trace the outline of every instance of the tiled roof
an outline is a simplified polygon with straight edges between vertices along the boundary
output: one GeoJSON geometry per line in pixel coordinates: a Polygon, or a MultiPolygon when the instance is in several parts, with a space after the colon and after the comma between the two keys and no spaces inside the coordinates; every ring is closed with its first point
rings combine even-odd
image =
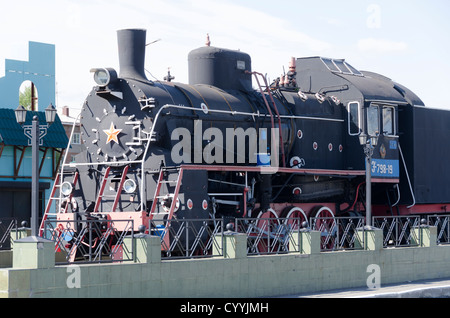
{"type": "MultiPolygon", "coordinates": [[[[0,109],[0,142],[2,142],[6,145],[17,146],[28,146],[28,139],[24,134],[24,130],[16,121],[15,113],[13,109],[0,109]]],[[[47,135],[44,138],[43,147],[60,148],[66,148],[68,144],[68,139],[63,126],[58,116],[56,116],[55,121],[48,129],[47,135]]],[[[32,119],[34,115],[37,115],[40,123],[45,125],[46,121],[44,112],[27,112],[27,120],[25,125],[31,125],[32,119]]]]}

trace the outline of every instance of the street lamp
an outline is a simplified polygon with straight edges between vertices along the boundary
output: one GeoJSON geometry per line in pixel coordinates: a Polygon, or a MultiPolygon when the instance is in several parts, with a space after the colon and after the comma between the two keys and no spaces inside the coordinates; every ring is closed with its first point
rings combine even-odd
{"type": "Polygon", "coordinates": [[[50,125],[54,123],[56,115],[56,109],[51,103],[45,111],[47,125],[39,125],[39,120],[37,115],[33,116],[32,125],[22,125],[25,123],[26,119],[27,110],[21,105],[15,110],[16,120],[24,129],[24,133],[29,139],[28,145],[32,147],[32,190],[31,213],[31,224],[32,236],[38,236],[39,226],[39,150],[39,146],[43,144],[43,137],[47,134],[47,130],[50,125]]]}
{"type": "Polygon", "coordinates": [[[45,113],[46,121],[49,126],[53,124],[55,120],[57,111],[55,107],[51,104],[45,109],[45,113]]]}
{"type": "Polygon", "coordinates": [[[372,156],[374,151],[374,147],[376,147],[378,142],[378,135],[368,135],[361,133],[359,137],[360,144],[364,147],[364,151],[366,158],[366,225],[369,230],[372,226],[372,208],[371,187],[371,172],[372,156]]]}
{"type": "Polygon", "coordinates": [[[27,111],[21,104],[15,111],[16,121],[21,125],[23,125],[24,124],[26,120],[26,115],[27,111]]]}

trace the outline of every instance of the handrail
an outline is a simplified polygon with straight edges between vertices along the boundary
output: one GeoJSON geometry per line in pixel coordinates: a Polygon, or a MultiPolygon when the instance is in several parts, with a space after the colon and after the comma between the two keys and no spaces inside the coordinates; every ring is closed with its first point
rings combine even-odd
{"type": "Polygon", "coordinates": [[[409,209],[416,205],[416,202],[414,192],[412,188],[412,187],[408,171],[406,164],[406,162],[404,158],[403,153],[401,149],[400,143],[398,143],[398,146],[399,150],[404,166],[408,182],[408,183],[411,193],[413,200],[413,204],[407,207],[409,209]]]}
{"type": "MultiPolygon", "coordinates": [[[[282,131],[280,115],[276,106],[276,104],[270,91],[271,90],[268,90],[268,94],[270,98],[277,116],[278,120],[279,132],[280,146],[282,154],[282,159],[283,167],[285,167],[286,166],[284,149],[284,144],[282,135],[282,131]]],[[[264,75],[260,73],[256,72],[251,72],[247,71],[244,73],[254,75],[256,80],[262,96],[271,118],[271,122],[273,130],[275,128],[273,115],[270,109],[270,107],[266,98],[263,90],[260,84],[259,80],[257,76],[258,75],[262,77],[267,88],[268,84],[266,79],[264,75]]]]}

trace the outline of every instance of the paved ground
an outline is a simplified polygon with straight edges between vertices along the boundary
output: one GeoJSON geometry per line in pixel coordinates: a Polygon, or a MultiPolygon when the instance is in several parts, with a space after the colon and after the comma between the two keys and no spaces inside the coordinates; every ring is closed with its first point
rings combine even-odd
{"type": "Polygon", "coordinates": [[[281,298],[450,298],[450,278],[446,278],[444,279],[419,281],[393,285],[387,285],[375,290],[366,288],[362,288],[330,291],[320,293],[285,296],[281,298]]]}

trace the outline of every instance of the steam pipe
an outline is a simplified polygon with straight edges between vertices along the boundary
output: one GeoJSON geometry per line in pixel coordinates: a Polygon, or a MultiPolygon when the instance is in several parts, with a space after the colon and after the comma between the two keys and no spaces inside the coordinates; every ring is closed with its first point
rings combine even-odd
{"type": "Polygon", "coordinates": [[[119,77],[144,81],[148,81],[148,80],[145,74],[145,58],[146,36],[146,29],[125,29],[117,31],[118,41],[118,48],[120,69],[120,73],[119,77]]]}

